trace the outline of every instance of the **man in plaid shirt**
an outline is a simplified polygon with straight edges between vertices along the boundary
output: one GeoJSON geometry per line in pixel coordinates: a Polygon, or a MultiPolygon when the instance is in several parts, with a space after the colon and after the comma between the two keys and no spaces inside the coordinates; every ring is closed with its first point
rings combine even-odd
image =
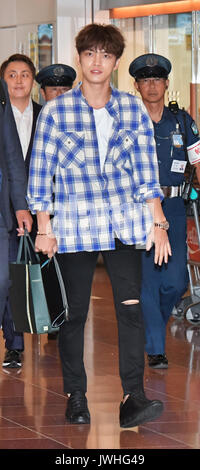
{"type": "Polygon", "coordinates": [[[70,396],[67,403],[66,416],[71,423],[86,424],[91,421],[86,399],[87,379],[83,360],[84,340],[84,329],[89,305],[92,280],[98,255],[101,252],[112,283],[119,331],[119,367],[124,396],[120,406],[120,426],[125,427],[135,426],[158,417],[164,408],[160,401],[146,399],[143,387],[144,359],[144,331],[140,304],[141,270],[141,250],[137,249],[145,243],[148,251],[155,242],[155,263],[167,262],[171,251],[165,227],[166,223],[160,201],[163,197],[160,187],[152,124],[144,107],[140,100],[127,93],[118,91],[110,85],[111,73],[118,68],[120,58],[124,49],[124,37],[115,26],[91,24],[82,29],[77,36],[76,43],[83,81],[72,90],[45,105],[40,115],[31,159],[28,198],[30,209],[38,215],[38,234],[36,240],[36,249],[52,257],[56,251],[66,287],[69,306],[69,320],[61,326],[59,334],[59,347],[63,371],[64,391],[70,396]]]}

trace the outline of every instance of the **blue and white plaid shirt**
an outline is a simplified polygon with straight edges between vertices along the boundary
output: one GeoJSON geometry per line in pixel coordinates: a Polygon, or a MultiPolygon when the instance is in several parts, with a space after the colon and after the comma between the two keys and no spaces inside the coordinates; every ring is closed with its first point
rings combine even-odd
{"type": "Polygon", "coordinates": [[[40,114],[34,141],[30,167],[28,191],[28,203],[32,212],[41,211],[47,211],[53,215],[53,229],[57,240],[59,253],[66,252],[90,251],[114,249],[116,237],[126,244],[144,244],[152,223],[152,215],[145,200],[158,197],[164,198],[159,183],[157,159],[154,140],[153,125],[141,100],[129,94],[113,88],[110,100],[105,107],[113,119],[112,133],[109,139],[107,153],[102,172],[100,166],[98,144],[93,111],[83,96],[79,85],[73,89],[46,104],[40,114]]]}

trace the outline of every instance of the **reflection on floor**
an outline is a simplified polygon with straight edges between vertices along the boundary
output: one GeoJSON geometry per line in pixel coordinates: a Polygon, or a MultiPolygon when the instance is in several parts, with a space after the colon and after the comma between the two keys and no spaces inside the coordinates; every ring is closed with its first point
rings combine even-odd
{"type": "MultiPolygon", "coordinates": [[[[168,328],[167,347],[167,354],[169,361],[169,370],[151,371],[146,365],[145,374],[145,386],[148,397],[161,399],[165,406],[163,415],[156,421],[136,428],[124,430],[120,429],[118,418],[121,387],[118,375],[118,354],[116,325],[111,288],[104,267],[100,265],[96,270],[94,280],[89,314],[85,332],[85,359],[88,376],[88,396],[91,419],[91,426],[75,426],[67,424],[64,417],[66,404],[66,399],[63,393],[62,377],[56,340],[48,340],[47,335],[25,335],[24,363],[21,370],[0,370],[0,449],[200,449],[200,329],[192,327],[188,322],[171,320],[168,328]]],[[[4,356],[4,343],[1,331],[0,344],[0,361],[4,356]]]]}

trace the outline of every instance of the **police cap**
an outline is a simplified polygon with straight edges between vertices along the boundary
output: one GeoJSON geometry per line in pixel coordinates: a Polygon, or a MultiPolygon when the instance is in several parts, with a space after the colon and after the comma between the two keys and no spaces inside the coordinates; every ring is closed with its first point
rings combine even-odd
{"type": "Polygon", "coordinates": [[[71,67],[67,65],[63,64],[54,64],[49,66],[45,67],[39,71],[35,78],[36,80],[41,86],[43,88],[46,86],[67,86],[72,87],[73,81],[75,80],[76,76],[76,71],[71,67]]]}
{"type": "Polygon", "coordinates": [[[132,61],[129,67],[129,71],[130,75],[134,77],[136,80],[140,78],[156,77],[167,78],[171,70],[171,64],[169,60],[163,56],[152,53],[148,53],[150,54],[145,54],[138,57],[132,61]]]}

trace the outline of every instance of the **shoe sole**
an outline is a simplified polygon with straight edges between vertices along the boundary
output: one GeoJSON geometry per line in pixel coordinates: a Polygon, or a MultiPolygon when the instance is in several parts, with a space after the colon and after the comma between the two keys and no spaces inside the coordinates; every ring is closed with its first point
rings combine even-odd
{"type": "Polygon", "coordinates": [[[68,414],[66,410],[65,418],[66,416],[67,422],[68,420],[70,424],[90,424],[90,415],[86,416],[85,418],[81,417],[77,418],[78,419],[73,419],[71,416],[71,414],[68,414]]]}
{"type": "Polygon", "coordinates": [[[168,364],[160,363],[162,364],[154,365],[150,365],[148,366],[152,369],[168,369],[168,364]]]}
{"type": "Polygon", "coordinates": [[[4,368],[21,368],[22,364],[21,363],[13,362],[11,363],[3,363],[2,366],[4,368]]]}
{"type": "Polygon", "coordinates": [[[83,424],[83,425],[86,424],[84,425],[90,424],[90,419],[89,417],[86,421],[86,419],[82,419],[80,418],[76,420],[71,418],[66,415],[66,420],[71,424],[80,424],[78,425],[83,424]]]}
{"type": "Polygon", "coordinates": [[[120,423],[120,427],[125,428],[135,427],[140,425],[146,422],[155,420],[156,419],[162,414],[164,407],[162,403],[157,403],[154,405],[152,405],[143,410],[140,414],[138,414],[136,418],[129,422],[124,424],[120,423]]]}

